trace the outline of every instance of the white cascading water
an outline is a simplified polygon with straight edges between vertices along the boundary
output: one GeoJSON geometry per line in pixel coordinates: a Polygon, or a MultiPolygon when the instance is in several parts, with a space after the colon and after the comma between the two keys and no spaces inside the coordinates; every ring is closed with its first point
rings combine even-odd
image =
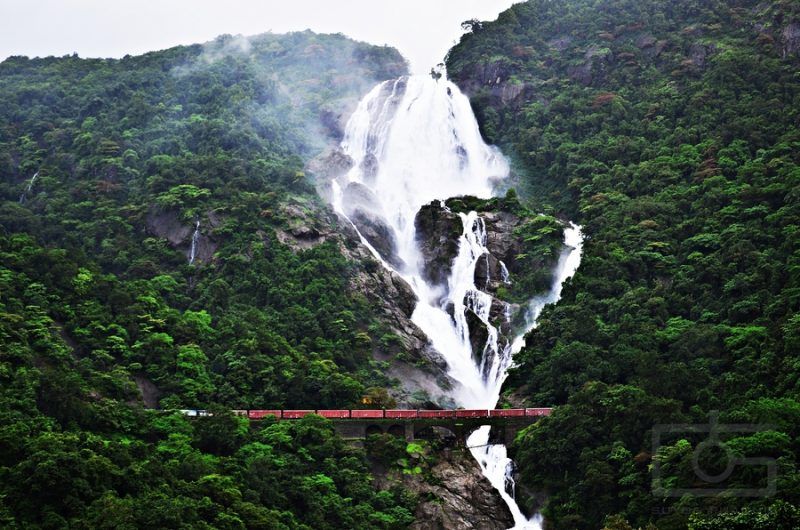
{"type": "Polygon", "coordinates": [[[200,221],[197,219],[195,229],[192,235],[190,250],[189,255],[189,259],[188,263],[193,264],[195,260],[196,256],[196,250],[200,235],[200,221]]]}
{"type": "MultiPolygon", "coordinates": [[[[515,530],[538,530],[542,529],[542,519],[540,514],[536,514],[528,520],[519,508],[514,497],[513,462],[507,455],[507,448],[501,444],[489,444],[490,427],[484,426],[472,433],[467,442],[473,455],[479,463],[486,477],[499,492],[510,509],[515,521],[515,530]]],[[[579,226],[572,224],[564,231],[565,247],[560,256],[554,274],[550,290],[544,295],[538,296],[531,300],[525,314],[526,326],[515,337],[510,347],[509,363],[513,356],[525,346],[525,334],[535,327],[537,319],[546,305],[557,302],[561,295],[562,286],[567,279],[573,276],[580,264],[582,253],[583,237],[579,226]]],[[[502,373],[498,374],[498,391],[505,379],[508,366],[504,366],[502,373]]]]}
{"type": "Polygon", "coordinates": [[[27,197],[27,194],[31,191],[34,184],[36,180],[39,175],[39,171],[36,171],[28,183],[26,188],[24,192],[20,196],[19,201],[20,205],[24,203],[27,197]]]}
{"type": "MultiPolygon", "coordinates": [[[[422,74],[382,82],[363,98],[347,125],[341,149],[354,160],[353,168],[342,178],[332,183],[334,208],[345,217],[344,190],[352,183],[368,188],[374,195],[373,214],[385,220],[395,236],[397,265],[393,267],[388,256],[383,256],[362,236],[363,241],[384,265],[402,275],[412,287],[419,300],[411,319],[424,331],[447,362],[449,374],[458,384],[451,394],[455,402],[465,408],[490,409],[495,407],[513,354],[525,344],[522,337],[532,326],[543,306],[558,299],[563,281],[574,273],[580,260],[581,232],[575,225],[565,230],[567,249],[560,259],[551,291],[545,296],[533,300],[526,314],[528,324],[513,341],[500,341],[500,332],[489,320],[492,296],[479,290],[474,283],[476,264],[487,251],[485,223],[477,213],[460,214],[463,225],[458,251],[446,287],[431,285],[424,279],[422,258],[416,242],[414,218],[421,207],[433,201],[466,195],[490,198],[497,183],[508,176],[508,164],[500,152],[483,141],[468,99],[453,83],[422,74]],[[488,340],[477,364],[473,355],[466,315],[468,308],[486,325],[488,340]]],[[[515,528],[538,528],[538,517],[527,520],[506,488],[511,469],[504,445],[488,445],[489,428],[485,427],[472,434],[468,442],[485,475],[500,492],[514,515],[515,528]]],[[[509,282],[508,270],[501,264],[502,281],[509,282]]],[[[510,320],[510,308],[506,307],[505,315],[510,320]]]]}

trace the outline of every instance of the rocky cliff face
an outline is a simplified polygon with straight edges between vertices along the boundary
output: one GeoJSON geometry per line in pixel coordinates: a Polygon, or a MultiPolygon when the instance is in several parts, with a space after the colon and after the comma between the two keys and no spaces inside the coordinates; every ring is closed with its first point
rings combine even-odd
{"type": "Polygon", "coordinates": [[[418,495],[421,500],[415,514],[415,521],[409,528],[416,530],[503,530],[513,526],[513,518],[508,508],[488,481],[481,473],[479,466],[467,450],[446,450],[439,453],[438,461],[430,469],[427,478],[420,475],[402,475],[398,477],[382,477],[378,481],[382,487],[389,487],[393,479],[402,481],[404,486],[418,495]]]}
{"type": "Polygon", "coordinates": [[[458,254],[459,247],[458,240],[463,231],[463,224],[459,216],[448,208],[441,201],[435,201],[422,207],[415,217],[416,240],[424,259],[423,273],[427,281],[440,285],[446,283],[451,271],[453,261],[458,254]]]}
{"type": "MultiPolygon", "coordinates": [[[[172,210],[165,211],[153,209],[148,214],[145,221],[147,231],[155,236],[166,239],[171,246],[180,250],[185,253],[188,260],[195,227],[194,223],[188,223],[181,220],[178,211],[172,210]]],[[[195,263],[210,263],[219,245],[210,233],[220,224],[221,220],[215,212],[209,211],[199,219],[200,224],[199,235],[196,242],[195,263]]]]}
{"type": "Polygon", "coordinates": [[[443,358],[430,344],[428,337],[410,320],[417,302],[416,295],[404,279],[379,264],[369,250],[364,246],[353,227],[346,220],[336,219],[336,223],[343,237],[341,247],[344,254],[358,267],[351,280],[351,289],[363,295],[382,315],[383,337],[373,336],[373,353],[376,359],[390,364],[386,375],[396,380],[398,386],[389,390],[400,406],[416,407],[433,406],[447,407],[452,405],[451,400],[445,393],[454,385],[447,373],[447,365],[443,358]]]}
{"type": "MultiPolygon", "coordinates": [[[[561,225],[550,217],[544,234],[538,224],[531,224],[530,219],[543,219],[547,216],[536,216],[522,208],[515,199],[501,199],[481,200],[471,197],[460,197],[443,202],[435,201],[422,207],[415,218],[417,240],[424,263],[423,272],[429,281],[443,285],[450,276],[453,262],[459,251],[459,239],[464,230],[462,219],[459,214],[474,210],[479,211],[486,234],[485,246],[488,252],[479,257],[475,271],[474,282],[477,289],[491,296],[489,320],[500,332],[499,342],[501,348],[508,344],[513,334],[513,322],[520,309],[511,291],[515,282],[520,282],[524,287],[522,295],[525,299],[549,287],[549,279],[556,254],[553,249],[561,245],[561,225]]],[[[489,335],[485,323],[468,308],[467,319],[475,360],[479,363],[489,335]]]]}
{"type": "Polygon", "coordinates": [[[342,202],[345,213],[361,234],[395,269],[403,269],[403,262],[396,254],[397,243],[392,229],[383,216],[376,212],[380,211],[379,203],[371,190],[365,186],[351,181],[344,189],[342,195],[342,202]]]}

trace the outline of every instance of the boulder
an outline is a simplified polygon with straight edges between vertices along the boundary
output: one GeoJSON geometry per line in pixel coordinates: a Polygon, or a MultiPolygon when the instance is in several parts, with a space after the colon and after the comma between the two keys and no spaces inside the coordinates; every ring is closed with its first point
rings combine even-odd
{"type": "Polygon", "coordinates": [[[492,253],[484,253],[479,259],[476,265],[474,278],[475,286],[485,292],[496,293],[497,289],[504,284],[503,280],[502,267],[499,260],[492,253]]]}
{"type": "Polygon", "coordinates": [[[472,310],[467,307],[465,316],[468,326],[473,359],[478,366],[481,362],[483,354],[488,338],[488,328],[472,310]]]}
{"type": "Polygon", "coordinates": [[[368,187],[362,184],[355,182],[350,182],[344,189],[342,195],[342,205],[345,213],[348,217],[357,210],[365,210],[371,212],[380,212],[381,208],[378,200],[373,191],[368,187]]]}
{"type": "Polygon", "coordinates": [[[402,269],[404,264],[397,254],[396,250],[397,246],[394,231],[383,218],[373,213],[360,209],[355,209],[348,216],[359,232],[381,256],[385,260],[396,269],[402,269]]]}
{"type": "MultiPolygon", "coordinates": [[[[515,269],[516,257],[521,251],[521,243],[514,234],[514,229],[521,224],[522,220],[517,216],[509,212],[501,211],[495,212],[484,212],[482,215],[486,226],[487,238],[486,246],[490,253],[498,260],[503,262],[507,267],[510,272],[517,272],[515,269]]],[[[496,278],[500,279],[500,266],[498,261],[497,266],[494,272],[496,278]]]]}
{"type": "Polygon", "coordinates": [[[421,476],[404,475],[402,479],[405,486],[418,494],[422,501],[418,504],[415,514],[415,520],[409,528],[415,530],[504,530],[513,526],[513,517],[501,497],[482,474],[479,466],[468,451],[443,451],[430,471],[430,475],[436,480],[427,481],[421,476]]]}
{"type": "Polygon", "coordinates": [[[353,167],[354,163],[352,158],[337,147],[334,149],[328,149],[307,163],[305,169],[307,173],[313,177],[315,184],[320,195],[330,202],[332,195],[331,182],[343,176],[353,167]]]}
{"type": "Polygon", "coordinates": [[[415,217],[416,240],[424,262],[423,274],[428,282],[438,285],[444,285],[447,281],[451,271],[453,262],[459,251],[459,239],[463,231],[463,223],[460,216],[442,205],[440,201],[434,201],[420,208],[415,217]]]}
{"type": "Polygon", "coordinates": [[[700,69],[704,69],[707,58],[715,52],[716,48],[713,44],[707,45],[696,43],[690,47],[689,54],[689,59],[694,66],[700,69]]]}
{"type": "Polygon", "coordinates": [[[384,218],[378,201],[373,192],[367,187],[361,184],[353,182],[346,187],[343,193],[342,201],[344,212],[360,233],[380,254],[386,261],[396,268],[402,268],[404,264],[397,254],[397,244],[394,231],[384,218]]]}

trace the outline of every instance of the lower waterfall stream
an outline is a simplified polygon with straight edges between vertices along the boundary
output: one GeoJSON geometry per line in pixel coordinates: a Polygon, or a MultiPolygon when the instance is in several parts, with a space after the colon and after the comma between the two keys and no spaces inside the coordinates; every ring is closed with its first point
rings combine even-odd
{"type": "MultiPolygon", "coordinates": [[[[553,274],[553,281],[549,292],[532,299],[524,310],[524,325],[505,340],[499,340],[500,330],[489,319],[493,298],[475,286],[475,270],[479,259],[487,254],[485,221],[475,212],[459,214],[463,227],[451,272],[444,284],[435,284],[425,278],[423,258],[416,242],[415,216],[423,205],[466,194],[488,199],[510,171],[501,152],[483,141],[468,99],[453,83],[426,75],[413,75],[380,83],[362,99],[347,125],[340,149],[353,160],[353,167],[346,175],[332,182],[334,208],[357,228],[354,215],[369,215],[386,227],[393,253],[377,249],[359,232],[362,240],[383,265],[401,275],[411,286],[419,300],[411,319],[429,338],[433,346],[447,362],[449,375],[457,384],[449,395],[457,405],[465,408],[490,409],[495,407],[513,355],[524,346],[524,336],[533,326],[543,307],[559,299],[563,282],[575,273],[581,259],[582,235],[579,227],[571,225],[564,230],[565,245],[553,274]],[[468,310],[482,322],[487,332],[486,344],[476,363],[467,317],[468,310]]],[[[467,443],[483,472],[508,505],[518,529],[541,527],[540,515],[527,520],[514,500],[511,473],[513,466],[502,443],[489,445],[489,427],[485,426],[471,434],[467,443]]],[[[508,281],[506,265],[500,262],[504,282],[508,281]]],[[[506,318],[510,324],[510,306],[506,305],[506,318]]]]}

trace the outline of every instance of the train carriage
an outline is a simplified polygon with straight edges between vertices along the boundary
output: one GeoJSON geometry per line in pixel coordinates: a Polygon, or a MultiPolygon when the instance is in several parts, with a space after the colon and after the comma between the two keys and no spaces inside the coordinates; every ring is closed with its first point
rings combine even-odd
{"type": "Polygon", "coordinates": [[[331,409],[320,409],[315,412],[320,416],[325,418],[336,419],[350,418],[350,410],[339,409],[335,410],[331,409]]]}
{"type": "Polygon", "coordinates": [[[384,411],[381,409],[362,409],[358,410],[352,410],[350,418],[379,419],[384,418],[384,411]]]}
{"type": "Polygon", "coordinates": [[[393,409],[385,410],[385,418],[400,418],[405,419],[418,417],[418,410],[393,409]]]}
{"type": "Polygon", "coordinates": [[[489,411],[489,417],[526,417],[526,409],[495,409],[489,411]]]}
{"type": "Polygon", "coordinates": [[[452,418],[456,417],[456,410],[420,410],[418,414],[418,418],[452,418]]]}
{"type": "Polygon", "coordinates": [[[262,419],[268,416],[273,416],[277,419],[281,419],[281,415],[282,411],[280,409],[264,410],[261,409],[257,410],[251,410],[253,409],[247,411],[247,418],[255,420],[262,419]]]}
{"type": "Polygon", "coordinates": [[[455,411],[455,416],[458,418],[477,418],[486,417],[489,415],[487,409],[460,409],[455,411]]]}
{"type": "Polygon", "coordinates": [[[311,414],[315,414],[315,410],[303,410],[298,409],[294,410],[283,410],[283,416],[282,414],[283,419],[299,419],[311,414]]]}
{"type": "Polygon", "coordinates": [[[552,413],[552,408],[525,408],[525,415],[529,417],[535,417],[548,416],[552,413]]]}

